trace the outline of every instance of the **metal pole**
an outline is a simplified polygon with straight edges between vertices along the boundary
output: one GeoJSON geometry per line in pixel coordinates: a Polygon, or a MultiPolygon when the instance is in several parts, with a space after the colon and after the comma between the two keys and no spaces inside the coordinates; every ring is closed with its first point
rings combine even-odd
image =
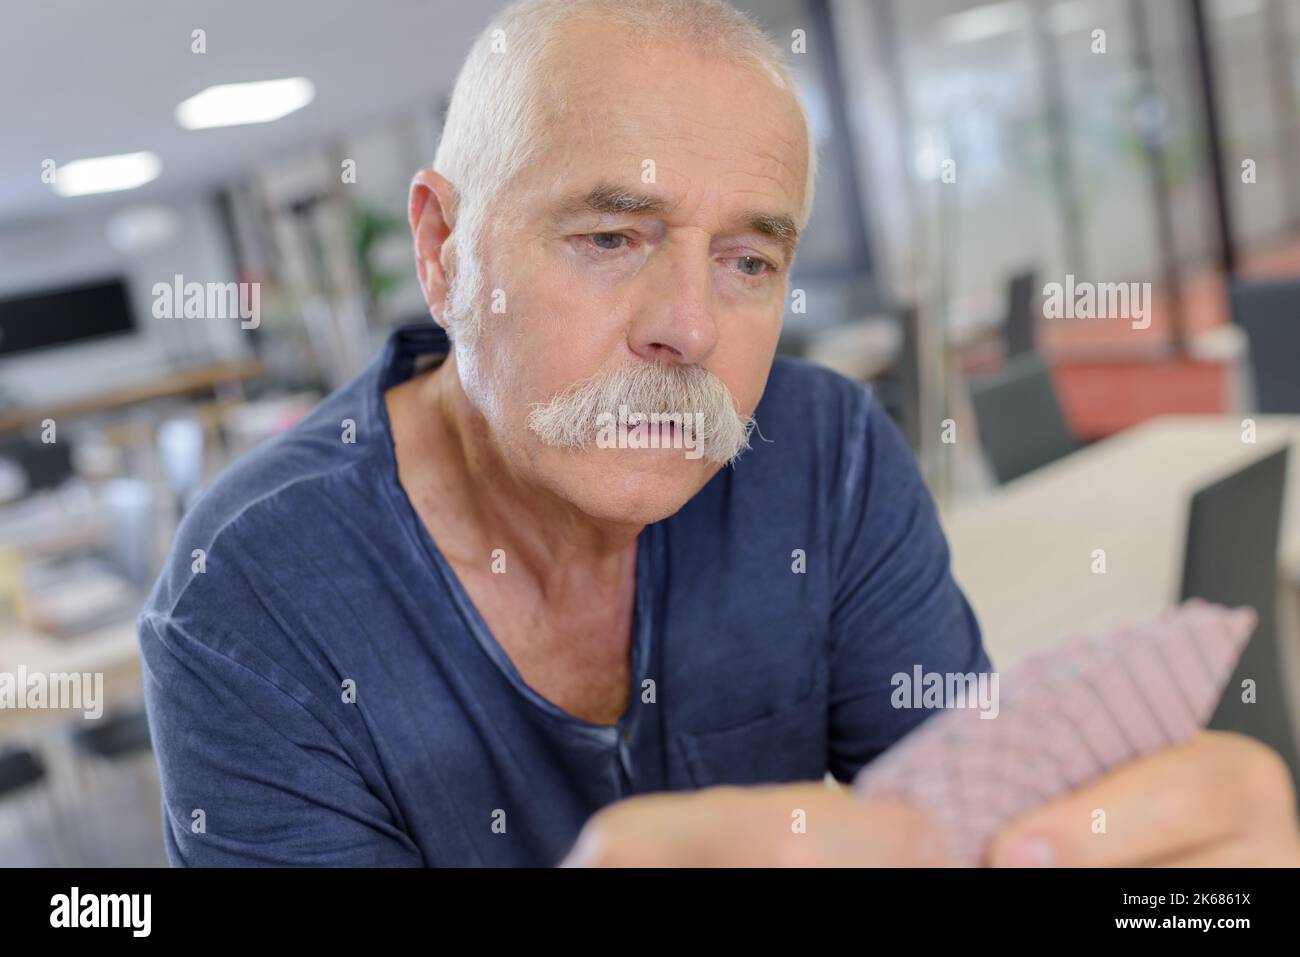
{"type": "Polygon", "coordinates": [[[1157,228],[1159,257],[1163,284],[1167,291],[1171,314],[1171,343],[1176,354],[1186,354],[1186,337],[1180,271],[1178,267],[1176,242],[1171,209],[1170,194],[1165,165],[1165,142],[1167,122],[1163,112],[1163,102],[1156,87],[1149,25],[1144,0],[1129,0],[1130,23],[1134,34],[1134,63],[1139,77],[1141,104],[1139,109],[1145,111],[1139,118],[1157,228]]]}
{"type": "Polygon", "coordinates": [[[1195,42],[1194,48],[1199,84],[1201,89],[1214,197],[1221,268],[1230,279],[1236,271],[1237,255],[1226,192],[1226,173],[1223,161],[1223,148],[1219,112],[1215,90],[1214,73],[1208,23],[1205,8],[1205,0],[1191,0],[1190,8],[1195,42]]]}

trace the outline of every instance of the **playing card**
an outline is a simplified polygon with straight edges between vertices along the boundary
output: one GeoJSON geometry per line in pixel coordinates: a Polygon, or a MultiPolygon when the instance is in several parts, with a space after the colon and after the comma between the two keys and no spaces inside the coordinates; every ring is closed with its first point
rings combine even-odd
{"type": "Polygon", "coordinates": [[[1210,718],[1258,619],[1250,608],[1231,609],[1191,599],[1150,621],[1123,626],[1101,635],[1071,637],[1025,659],[997,681],[997,711],[986,713],[974,707],[946,707],[857,774],[852,787],[860,796],[901,798],[925,808],[945,826],[954,864],[979,866],[994,833],[1027,811],[1145,754],[1190,740],[1210,718]]]}

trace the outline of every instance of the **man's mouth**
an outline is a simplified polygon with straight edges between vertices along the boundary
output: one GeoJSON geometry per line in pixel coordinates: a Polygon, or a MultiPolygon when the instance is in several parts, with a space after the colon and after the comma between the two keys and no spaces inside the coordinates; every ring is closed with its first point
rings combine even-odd
{"type": "Polygon", "coordinates": [[[670,445],[678,439],[680,431],[676,425],[670,422],[665,422],[653,425],[647,422],[639,422],[634,425],[629,425],[627,430],[629,442],[643,448],[670,445]],[[657,439],[657,443],[653,443],[651,439],[657,439]]]}

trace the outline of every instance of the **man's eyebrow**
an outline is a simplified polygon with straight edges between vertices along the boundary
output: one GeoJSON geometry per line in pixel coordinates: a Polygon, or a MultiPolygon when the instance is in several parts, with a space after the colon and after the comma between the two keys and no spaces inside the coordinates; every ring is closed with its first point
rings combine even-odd
{"type": "MultiPolygon", "coordinates": [[[[672,204],[660,196],[610,183],[601,183],[585,193],[570,197],[559,204],[556,210],[560,216],[566,216],[595,213],[604,215],[661,214],[670,210],[672,204]]],[[[794,219],[788,215],[754,211],[748,211],[735,218],[747,230],[774,240],[783,248],[787,261],[792,258],[799,239],[799,231],[794,219]]]]}
{"type": "Polygon", "coordinates": [[[799,238],[799,230],[793,218],[784,214],[750,213],[742,217],[749,230],[774,240],[783,247],[787,261],[793,257],[799,238]]]}
{"type": "Polygon", "coordinates": [[[615,184],[601,183],[586,193],[570,197],[559,204],[557,211],[562,215],[574,215],[584,213],[613,214],[646,213],[664,213],[671,207],[666,200],[653,194],[630,189],[615,184]]]}

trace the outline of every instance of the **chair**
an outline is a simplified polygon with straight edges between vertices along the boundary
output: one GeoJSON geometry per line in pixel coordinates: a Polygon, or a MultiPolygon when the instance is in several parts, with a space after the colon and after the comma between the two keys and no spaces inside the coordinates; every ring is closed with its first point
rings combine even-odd
{"type": "Polygon", "coordinates": [[[1041,296],[1035,271],[1028,270],[1012,276],[1007,285],[1007,311],[1004,330],[1007,359],[1036,352],[1036,325],[1041,313],[1041,296]]]}
{"type": "Polygon", "coordinates": [[[1183,599],[1197,597],[1228,606],[1248,605],[1258,611],[1259,623],[1208,726],[1250,735],[1275,748],[1287,762],[1298,788],[1300,784],[1300,755],[1297,751],[1282,674],[1277,625],[1278,544],[1288,453],[1286,447],[1196,492],[1191,500],[1182,588],[1183,599]],[[1255,681],[1256,702],[1242,702],[1242,680],[1255,681]]]}
{"type": "Polygon", "coordinates": [[[151,743],[146,712],[141,709],[100,721],[94,726],[74,732],[74,742],[87,753],[102,759],[113,760],[151,749],[151,743]]]}
{"type": "Polygon", "coordinates": [[[914,305],[904,304],[891,309],[901,331],[900,347],[890,371],[873,382],[873,390],[882,406],[899,427],[914,451],[920,449],[920,378],[918,336],[918,314],[914,305]]]}
{"type": "Polygon", "coordinates": [[[66,866],[77,863],[77,855],[67,847],[67,823],[56,810],[47,786],[50,777],[43,761],[36,751],[20,746],[2,746],[0,750],[0,866],[66,866]]]}
{"type": "Polygon", "coordinates": [[[45,776],[45,769],[36,754],[24,748],[6,748],[0,752],[0,799],[7,797],[43,780],[45,776]]]}
{"type": "Polygon", "coordinates": [[[1031,353],[1008,361],[999,375],[971,380],[970,390],[982,444],[999,483],[1004,483],[1063,457],[1076,449],[1078,445],[1067,424],[1050,376],[1050,371],[1041,356],[1031,353]]]}
{"type": "Polygon", "coordinates": [[[1300,281],[1294,280],[1234,281],[1229,289],[1233,318],[1246,332],[1250,345],[1250,359],[1255,385],[1258,411],[1265,413],[1300,413],[1300,281]]]}
{"type": "Polygon", "coordinates": [[[18,434],[0,437],[0,457],[14,462],[23,472],[27,479],[27,491],[34,492],[56,488],[73,475],[72,454],[69,441],[61,435],[58,442],[44,443],[25,435],[18,434]]]}
{"type": "Polygon", "coordinates": [[[159,803],[160,794],[146,711],[141,707],[110,717],[104,717],[89,727],[74,725],[69,737],[77,757],[76,770],[84,807],[78,817],[82,825],[80,841],[92,866],[165,866],[159,803]]]}

